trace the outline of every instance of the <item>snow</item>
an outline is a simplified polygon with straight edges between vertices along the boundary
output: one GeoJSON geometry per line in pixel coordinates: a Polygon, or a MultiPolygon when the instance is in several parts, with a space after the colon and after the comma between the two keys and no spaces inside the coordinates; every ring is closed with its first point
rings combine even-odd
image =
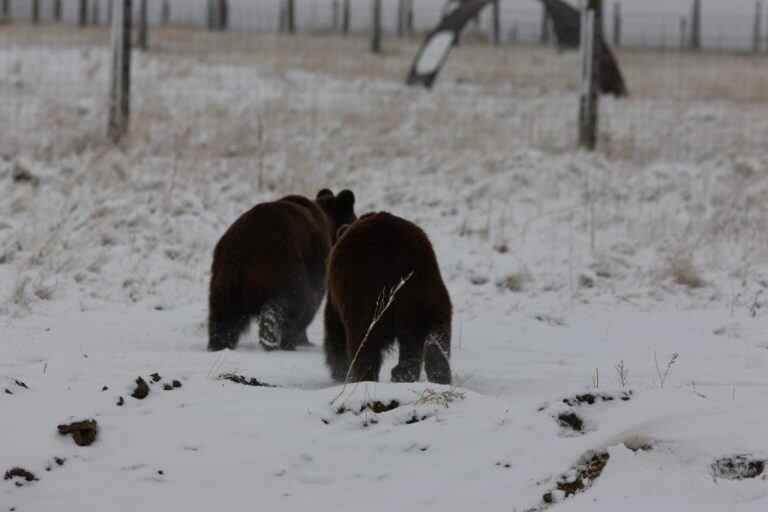
{"type": "Polygon", "coordinates": [[[420,75],[427,75],[435,72],[441,62],[442,62],[454,41],[454,33],[449,30],[444,30],[436,34],[432,37],[424,48],[416,64],[416,72],[420,75]]]}
{"type": "MultiPolygon", "coordinates": [[[[602,473],[586,491],[553,504],[557,510],[763,511],[768,504],[765,475],[740,481],[714,477],[711,464],[730,455],[768,461],[768,316],[764,313],[768,278],[766,115],[764,103],[745,93],[750,84],[713,103],[704,87],[663,98],[656,89],[659,56],[623,55],[633,97],[623,102],[607,99],[600,106],[612,138],[597,155],[572,150],[576,92],[568,78],[579,74],[575,57],[535,48],[508,55],[459,47],[433,92],[401,85],[415,46],[388,58],[375,70],[355,41],[315,38],[309,54],[261,39],[255,46],[275,53],[270,60],[216,50],[213,38],[201,42],[211,53],[172,52],[171,36],[160,51],[136,56],[131,138],[119,149],[104,141],[107,46],[66,43],[55,48],[28,42],[32,30],[0,49],[0,113],[13,129],[0,129],[0,474],[18,465],[40,478],[20,486],[0,479],[0,510],[197,510],[254,508],[269,510],[528,510],[543,507],[542,497],[587,454],[606,451],[610,456],[602,473]],[[312,346],[289,352],[262,350],[255,326],[235,351],[206,352],[206,295],[213,245],[232,221],[253,204],[293,192],[312,194],[323,187],[355,190],[358,213],[385,209],[415,221],[431,236],[455,308],[451,360],[456,387],[388,382],[397,353],[389,354],[379,383],[335,385],[323,364],[321,314],[308,330],[312,346]],[[101,427],[95,444],[79,448],[55,426],[92,417],[101,427]],[[130,397],[137,376],[162,375],[143,401],[130,397]],[[229,372],[278,386],[252,387],[217,378],[229,372]],[[567,411],[584,420],[583,433],[563,427],[556,418],[567,411]],[[614,398],[574,406],[562,401],[586,393],[614,398]],[[537,82],[539,75],[524,75],[535,61],[537,73],[563,73],[566,79],[537,82]],[[619,384],[615,367],[621,360],[629,372],[626,389],[619,384]],[[380,413],[364,406],[376,401],[399,406],[380,413]],[[678,354],[662,386],[659,377],[674,354],[678,354]],[[161,386],[176,378],[183,386],[166,392],[161,386]]],[[[727,81],[744,62],[715,59],[727,81]]]]}

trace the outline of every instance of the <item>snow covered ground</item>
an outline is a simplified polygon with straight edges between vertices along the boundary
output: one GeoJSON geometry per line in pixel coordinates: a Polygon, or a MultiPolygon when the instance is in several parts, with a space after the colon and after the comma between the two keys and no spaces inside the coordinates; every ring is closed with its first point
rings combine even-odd
{"type": "Polygon", "coordinates": [[[367,54],[365,40],[194,35],[180,31],[155,34],[155,51],[135,57],[133,133],[121,148],[104,141],[107,53],[102,32],[46,33],[25,28],[0,32],[0,474],[19,466],[39,478],[0,480],[0,510],[198,510],[252,508],[271,510],[493,510],[762,511],[768,507],[768,436],[768,317],[764,311],[768,284],[768,109],[754,59],[698,57],[696,68],[675,55],[622,54],[632,98],[602,102],[606,134],[597,155],[574,151],[576,57],[541,49],[494,50],[471,45],[457,49],[431,93],[402,85],[414,44],[391,43],[381,61],[367,54]],[[265,353],[252,331],[235,351],[206,353],[206,292],[212,247],[225,228],[252,204],[294,192],[313,194],[323,186],[356,191],[358,213],[385,209],[418,222],[431,236],[454,303],[453,387],[388,383],[393,353],[378,383],[336,387],[322,364],[322,322],[317,318],[309,332],[313,346],[291,353],[265,353]],[[79,447],[56,426],[94,418],[101,429],[93,446],[79,447]],[[249,386],[218,378],[224,374],[243,375],[278,387],[249,386]],[[146,399],[131,398],[139,375],[151,385],[146,399]],[[625,383],[615,367],[623,361],[625,383]]]}

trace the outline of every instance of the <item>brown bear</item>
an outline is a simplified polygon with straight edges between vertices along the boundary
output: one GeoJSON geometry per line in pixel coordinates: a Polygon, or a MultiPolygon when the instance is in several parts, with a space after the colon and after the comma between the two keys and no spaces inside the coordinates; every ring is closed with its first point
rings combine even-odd
{"type": "Polygon", "coordinates": [[[273,202],[258,204],[235,221],[219,240],[214,250],[209,295],[209,336],[208,349],[214,351],[236,347],[240,336],[248,327],[253,318],[258,318],[260,343],[268,350],[277,349],[293,350],[298,344],[308,344],[306,329],[314,317],[325,293],[325,273],[328,256],[340,226],[356,221],[354,207],[355,197],[351,191],[345,190],[334,196],[331,191],[324,189],[319,192],[315,201],[300,196],[292,195],[273,202]]]}
{"type": "Polygon", "coordinates": [[[339,230],[339,238],[331,253],[328,266],[324,348],[327,364],[335,381],[344,381],[349,373],[350,381],[377,381],[384,352],[398,339],[399,363],[390,373],[393,382],[412,382],[419,379],[423,360],[429,382],[450,384],[451,373],[449,364],[452,310],[450,298],[441,276],[434,250],[426,234],[415,224],[386,212],[365,214],[354,223],[339,230]],[[368,333],[373,320],[392,296],[394,290],[394,299],[368,333]]]}

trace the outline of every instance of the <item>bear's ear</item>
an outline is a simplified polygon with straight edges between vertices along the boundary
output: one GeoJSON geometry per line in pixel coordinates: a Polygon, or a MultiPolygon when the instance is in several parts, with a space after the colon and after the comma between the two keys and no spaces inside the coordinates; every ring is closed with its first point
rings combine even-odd
{"type": "Polygon", "coordinates": [[[349,227],[349,224],[343,224],[337,231],[336,238],[339,239],[340,239],[345,232],[346,232],[349,227]]]}
{"type": "Polygon", "coordinates": [[[348,211],[352,210],[355,202],[355,197],[352,191],[348,190],[342,190],[336,197],[336,202],[337,206],[340,211],[348,211]]]}
{"type": "Polygon", "coordinates": [[[333,197],[333,195],[332,191],[326,188],[320,190],[317,194],[316,199],[320,199],[320,198],[325,196],[329,196],[333,197]]]}

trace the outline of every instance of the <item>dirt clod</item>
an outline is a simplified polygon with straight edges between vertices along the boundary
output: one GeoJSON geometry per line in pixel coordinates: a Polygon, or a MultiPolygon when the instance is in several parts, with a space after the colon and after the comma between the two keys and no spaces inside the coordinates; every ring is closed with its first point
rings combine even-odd
{"type": "Polygon", "coordinates": [[[572,412],[565,412],[559,414],[557,418],[559,423],[564,427],[580,433],[583,432],[583,428],[584,424],[583,420],[576,414],[572,412]]]}
{"type": "Polygon", "coordinates": [[[124,400],[122,396],[120,396],[116,404],[118,406],[123,406],[124,402],[124,400]]]}
{"type": "Polygon", "coordinates": [[[180,381],[178,380],[173,380],[172,383],[172,387],[174,388],[178,388],[182,387],[182,385],[180,381]]]}
{"type": "Polygon", "coordinates": [[[66,425],[63,424],[58,426],[58,432],[63,435],[71,434],[75,443],[79,446],[89,446],[95,441],[98,431],[98,426],[96,421],[91,419],[76,422],[66,425]]]}
{"type": "Polygon", "coordinates": [[[102,388],[102,391],[105,391],[109,389],[108,386],[104,385],[102,388]]]}
{"type": "MultiPolygon", "coordinates": [[[[38,479],[34,474],[27,470],[19,467],[15,467],[5,472],[4,480],[10,480],[14,478],[18,478],[22,479],[27,482],[37,481],[38,479]]],[[[22,483],[17,481],[16,484],[17,486],[23,485],[22,483]]]]}
{"type": "Polygon", "coordinates": [[[14,378],[14,383],[18,386],[27,389],[29,389],[27,385],[22,381],[15,379],[14,378]]]}
{"type": "Polygon", "coordinates": [[[365,410],[369,410],[376,414],[390,411],[400,406],[399,402],[395,400],[391,400],[388,404],[384,404],[383,402],[379,401],[370,402],[366,403],[361,406],[360,413],[364,412],[365,410]]]}
{"type": "Polygon", "coordinates": [[[141,376],[136,379],[136,388],[131,396],[137,399],[144,399],[149,393],[149,387],[146,382],[141,376]]]}
{"type": "Polygon", "coordinates": [[[717,477],[730,480],[738,480],[755,478],[763,473],[766,467],[766,461],[751,458],[747,455],[734,455],[736,456],[726,457],[715,461],[711,466],[713,474],[717,477]]]}
{"type": "Polygon", "coordinates": [[[55,463],[59,466],[63,466],[66,460],[66,458],[59,457],[55,457],[54,459],[55,463]]]}
{"type": "MultiPolygon", "coordinates": [[[[240,384],[249,386],[260,387],[276,387],[270,384],[262,382],[253,377],[249,379],[245,376],[233,374],[223,374],[219,376],[219,380],[228,380],[240,384]]],[[[178,386],[175,387],[180,387],[180,381],[178,386]]]]}
{"type": "Polygon", "coordinates": [[[150,377],[152,382],[155,383],[160,381],[161,380],[161,376],[156,372],[150,375],[150,377]]]}

